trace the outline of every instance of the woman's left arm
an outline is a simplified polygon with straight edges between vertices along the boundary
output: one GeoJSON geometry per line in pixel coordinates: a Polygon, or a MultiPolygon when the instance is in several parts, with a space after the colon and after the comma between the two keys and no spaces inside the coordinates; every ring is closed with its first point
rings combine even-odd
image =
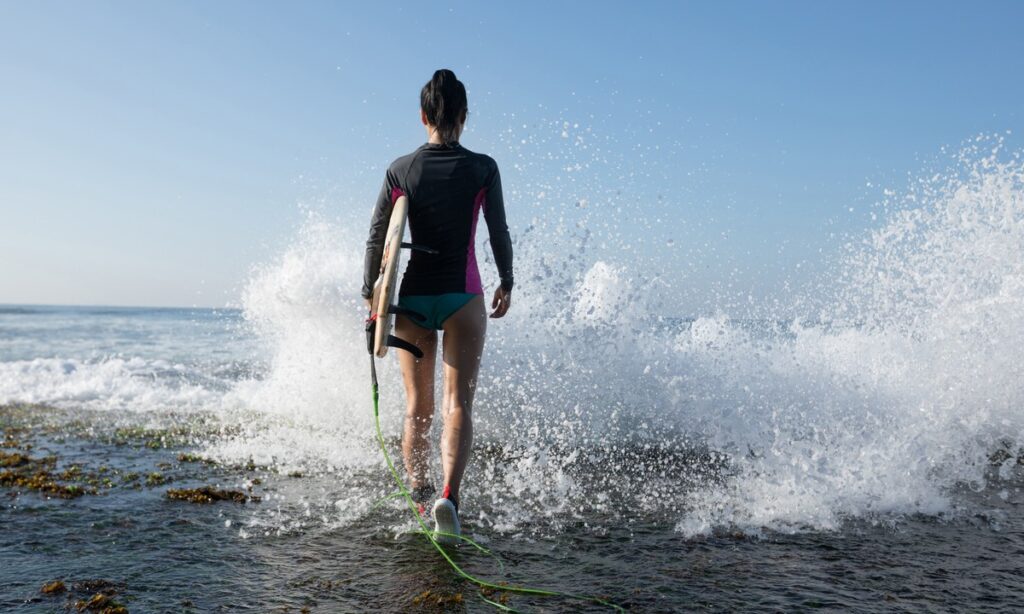
{"type": "Polygon", "coordinates": [[[372,297],[373,286],[377,279],[383,254],[384,243],[394,203],[392,199],[393,192],[397,185],[393,178],[390,168],[387,173],[371,219],[369,237],[366,243],[364,262],[364,279],[361,294],[363,298],[368,300],[372,297]]]}

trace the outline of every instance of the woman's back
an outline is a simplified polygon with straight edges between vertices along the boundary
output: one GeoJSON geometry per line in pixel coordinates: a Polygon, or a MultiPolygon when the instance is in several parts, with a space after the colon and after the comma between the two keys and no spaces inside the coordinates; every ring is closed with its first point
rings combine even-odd
{"type": "MultiPolygon", "coordinates": [[[[435,250],[436,254],[413,250],[400,290],[400,296],[456,293],[482,294],[482,289],[475,253],[475,235],[479,214],[483,212],[503,287],[510,290],[512,286],[512,251],[501,192],[500,177],[495,161],[488,156],[470,151],[456,143],[440,144],[427,143],[413,152],[394,161],[388,169],[371,225],[370,244],[375,238],[374,229],[385,230],[393,203],[401,194],[408,196],[410,203],[408,222],[413,243],[435,250]]],[[[376,271],[366,271],[368,283],[376,271]]]]}

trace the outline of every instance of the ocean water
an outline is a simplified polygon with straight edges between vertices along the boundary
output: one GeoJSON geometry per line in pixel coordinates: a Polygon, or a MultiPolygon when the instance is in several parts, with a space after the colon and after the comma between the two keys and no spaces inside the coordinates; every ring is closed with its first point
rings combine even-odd
{"type": "MultiPolygon", "coordinates": [[[[592,221],[593,204],[538,218],[516,234],[518,289],[510,317],[491,324],[475,409],[477,439],[462,502],[468,534],[492,550],[497,559],[460,547],[453,556],[470,571],[491,580],[603,597],[635,611],[849,609],[861,611],[1020,611],[1024,604],[1024,162],[989,138],[968,145],[943,173],[928,175],[877,207],[877,225],[837,242],[826,271],[786,302],[677,314],[686,271],[655,269],[613,229],[592,221]]],[[[153,309],[0,305],[0,412],[5,452],[39,460],[56,482],[88,493],[0,484],[0,610],[59,611],[104,590],[133,612],[489,610],[474,586],[459,579],[421,537],[403,505],[382,498],[395,490],[375,440],[359,291],[363,223],[311,214],[286,250],[254,268],[235,309],[153,309]],[[234,491],[250,500],[198,504],[169,499],[168,490],[201,486],[234,491]],[[62,579],[67,591],[43,595],[41,586],[62,579]]],[[[382,426],[396,459],[403,398],[391,356],[380,362],[382,426]]],[[[491,593],[521,611],[602,610],[592,601],[491,593]]],[[[11,471],[27,462],[4,456],[11,471]]]]}

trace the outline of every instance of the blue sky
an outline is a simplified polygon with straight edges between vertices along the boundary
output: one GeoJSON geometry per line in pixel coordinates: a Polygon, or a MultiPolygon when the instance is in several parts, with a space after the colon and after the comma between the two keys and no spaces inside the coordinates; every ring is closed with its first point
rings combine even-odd
{"type": "MultiPolygon", "coordinates": [[[[1024,125],[1024,36],[1024,4],[1013,2],[961,3],[808,3],[552,2],[478,3],[5,2],[0,9],[0,303],[42,303],[217,306],[235,301],[253,263],[265,261],[290,241],[303,217],[299,203],[317,203],[325,212],[367,220],[386,163],[424,140],[416,115],[418,90],[436,67],[452,67],[470,90],[471,118],[464,145],[490,153],[501,163],[514,237],[537,215],[590,198],[603,216],[617,215],[602,193],[652,203],[631,212],[657,217],[658,246],[663,236],[713,246],[701,256],[680,245],[674,257],[708,261],[684,272],[698,291],[726,275],[755,293],[769,293],[801,263],[809,271],[836,242],[835,234],[855,233],[869,223],[865,213],[882,185],[897,189],[948,147],[980,133],[1011,133],[1014,148],[1024,125]],[[594,163],[575,183],[558,188],[566,156],[594,163]],[[583,154],[569,152],[560,140],[563,124],[598,145],[583,154]]],[[[623,230],[642,238],[648,224],[626,215],[623,230]]]]}

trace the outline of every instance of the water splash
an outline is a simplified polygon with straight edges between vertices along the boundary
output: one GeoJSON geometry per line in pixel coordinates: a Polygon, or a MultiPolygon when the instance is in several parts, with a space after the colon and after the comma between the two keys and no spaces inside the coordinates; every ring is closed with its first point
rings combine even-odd
{"type": "MultiPolygon", "coordinates": [[[[732,402],[715,402],[720,428],[713,438],[718,447],[732,450],[737,477],[723,487],[703,490],[677,528],[687,534],[702,533],[719,526],[795,530],[805,527],[834,528],[845,518],[914,513],[936,514],[955,512],[954,487],[961,484],[984,489],[990,472],[990,455],[999,448],[1015,449],[1024,439],[1024,344],[1024,167],[1018,154],[1005,154],[998,139],[985,138],[961,150],[952,169],[918,182],[901,201],[883,202],[884,223],[862,241],[846,245],[835,274],[804,301],[818,305],[817,326],[792,324],[790,339],[769,343],[742,334],[722,347],[698,350],[700,373],[716,383],[712,389],[734,390],[732,402]]],[[[1016,460],[1012,456],[1005,461],[1003,475],[1016,460]]]]}
{"type": "MultiPolygon", "coordinates": [[[[721,528],[793,530],[837,528],[847,517],[880,518],[909,513],[944,514],[956,511],[951,489],[962,482],[984,488],[992,450],[1024,440],[1022,372],[1024,339],[1024,169],[1017,155],[980,150],[993,143],[981,141],[961,153],[953,169],[917,184],[902,202],[884,202],[882,226],[841,250],[835,270],[796,304],[809,317],[744,321],[723,313],[689,320],[664,316],[678,300],[679,271],[661,272],[615,227],[592,223],[590,211],[616,205],[612,196],[535,219],[515,237],[519,282],[514,309],[505,321],[492,322],[480,380],[476,412],[480,445],[495,452],[481,455],[471,472],[485,527],[521,531],[525,518],[547,517],[551,527],[623,496],[640,513],[675,514],[678,530],[693,536],[721,528]],[[655,460],[670,449],[689,449],[693,455],[673,466],[655,460]]],[[[313,220],[279,262],[260,270],[246,293],[246,312],[273,348],[271,375],[242,392],[248,405],[315,425],[339,447],[360,447],[372,435],[365,403],[365,358],[357,297],[362,237],[347,232],[362,225],[313,220]]],[[[397,371],[385,361],[386,430],[397,436],[402,403],[397,371]]],[[[486,281],[495,284],[489,261],[482,264],[486,281]]]]}

